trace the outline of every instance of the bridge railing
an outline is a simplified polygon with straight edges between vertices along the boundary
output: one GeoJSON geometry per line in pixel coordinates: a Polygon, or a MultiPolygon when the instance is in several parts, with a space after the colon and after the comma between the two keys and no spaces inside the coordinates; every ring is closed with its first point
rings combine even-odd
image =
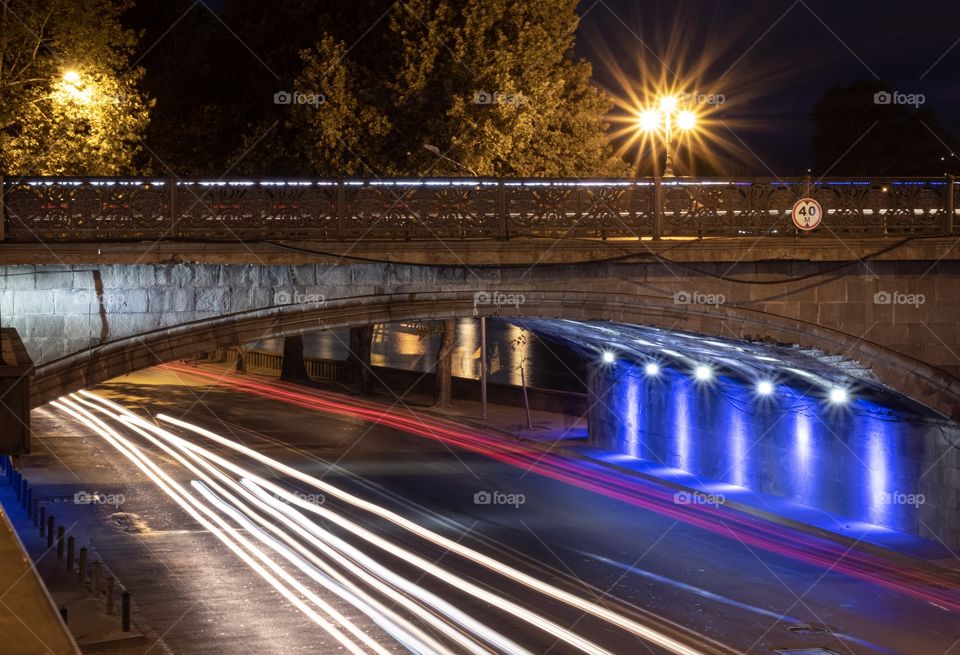
{"type": "Polygon", "coordinates": [[[825,213],[819,232],[868,235],[953,233],[958,206],[958,190],[952,178],[832,178],[813,181],[808,178],[738,178],[534,179],[250,180],[177,180],[166,178],[127,178],[3,177],[0,199],[0,239],[16,242],[84,242],[159,240],[263,241],[269,240],[372,241],[415,239],[466,239],[530,237],[581,238],[742,236],[792,236],[798,233],[789,216],[795,200],[809,195],[819,201],[825,213]]]}

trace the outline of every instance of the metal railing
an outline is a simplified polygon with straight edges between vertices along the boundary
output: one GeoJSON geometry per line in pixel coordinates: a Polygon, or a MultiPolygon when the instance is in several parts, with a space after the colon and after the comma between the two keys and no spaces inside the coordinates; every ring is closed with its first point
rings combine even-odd
{"type": "Polygon", "coordinates": [[[82,242],[160,240],[251,241],[274,240],[364,241],[541,237],[579,238],[747,236],[795,236],[798,232],[790,218],[792,206],[802,196],[818,199],[824,211],[823,225],[814,232],[869,235],[954,233],[958,189],[951,176],[940,178],[834,178],[812,181],[808,178],[744,178],[732,179],[652,178],[587,180],[562,179],[284,180],[178,180],[157,178],[3,178],[0,199],[0,240],[19,242],[82,242]]]}
{"type": "MultiPolygon", "coordinates": [[[[283,354],[266,351],[235,348],[218,349],[214,356],[214,361],[220,361],[235,367],[242,354],[244,369],[252,371],[264,370],[277,373],[282,370],[283,360],[283,354]]],[[[307,373],[311,379],[325,381],[349,381],[349,362],[324,359],[304,358],[304,363],[307,373]]]]}

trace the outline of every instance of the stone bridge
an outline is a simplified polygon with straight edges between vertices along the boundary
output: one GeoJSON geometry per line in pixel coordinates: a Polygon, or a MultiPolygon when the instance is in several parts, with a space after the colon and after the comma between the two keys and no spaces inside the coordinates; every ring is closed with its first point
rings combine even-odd
{"type": "Polygon", "coordinates": [[[872,370],[879,382],[955,419],[960,419],[960,323],[956,319],[956,300],[960,295],[960,256],[953,236],[843,237],[822,235],[805,238],[757,238],[685,240],[612,240],[540,239],[467,241],[454,245],[441,240],[363,243],[140,243],[4,244],[0,250],[0,322],[18,329],[38,368],[32,392],[35,407],[60,395],[147,366],[269,336],[288,335],[324,328],[408,320],[476,316],[607,320],[721,337],[801,345],[853,360],[872,370]]]}

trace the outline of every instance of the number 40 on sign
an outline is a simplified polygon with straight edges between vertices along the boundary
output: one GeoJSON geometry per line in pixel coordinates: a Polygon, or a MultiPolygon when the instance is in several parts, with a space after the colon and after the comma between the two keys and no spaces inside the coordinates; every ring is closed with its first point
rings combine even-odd
{"type": "Polygon", "coordinates": [[[798,229],[807,231],[812,230],[818,227],[822,221],[823,213],[821,206],[814,198],[800,198],[794,205],[792,209],[792,220],[794,224],[798,229]]]}

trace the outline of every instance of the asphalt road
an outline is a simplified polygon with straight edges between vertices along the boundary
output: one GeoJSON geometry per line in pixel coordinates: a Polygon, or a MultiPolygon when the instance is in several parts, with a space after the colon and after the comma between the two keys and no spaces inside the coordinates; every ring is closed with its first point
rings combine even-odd
{"type": "MultiPolygon", "coordinates": [[[[163,413],[213,431],[292,468],[355,495],[543,583],[603,607],[619,617],[705,653],[767,653],[819,647],[838,654],[889,653],[949,655],[960,651],[960,616],[919,597],[858,578],[746,543],[737,530],[708,530],[670,514],[629,504],[538,473],[537,468],[504,461],[421,435],[350,416],[296,406],[154,368],[92,390],[147,418],[163,413]]],[[[48,406],[34,412],[36,453],[24,461],[40,495],[67,500],[56,510],[66,521],[80,520],[76,529],[132,591],[140,614],[164,643],[173,653],[346,653],[342,646],[203,527],[108,442],[61,410],[48,406]],[[70,503],[78,490],[123,496],[121,506],[70,503]]],[[[255,462],[228,447],[195,437],[212,452],[244,466],[389,541],[392,549],[405,548],[460,579],[517,605],[512,609],[465,592],[465,583],[447,583],[402,560],[395,550],[374,547],[323,518],[317,521],[393,571],[433,592],[497,633],[534,653],[568,653],[584,651],[519,616],[516,607],[533,612],[613,653],[671,653],[636,633],[504,575],[302,481],[255,462]]],[[[408,652],[368,615],[328,592],[317,593],[390,652],[408,652]]],[[[174,457],[127,430],[126,434],[176,480],[187,487],[197,478],[174,457]]]]}

